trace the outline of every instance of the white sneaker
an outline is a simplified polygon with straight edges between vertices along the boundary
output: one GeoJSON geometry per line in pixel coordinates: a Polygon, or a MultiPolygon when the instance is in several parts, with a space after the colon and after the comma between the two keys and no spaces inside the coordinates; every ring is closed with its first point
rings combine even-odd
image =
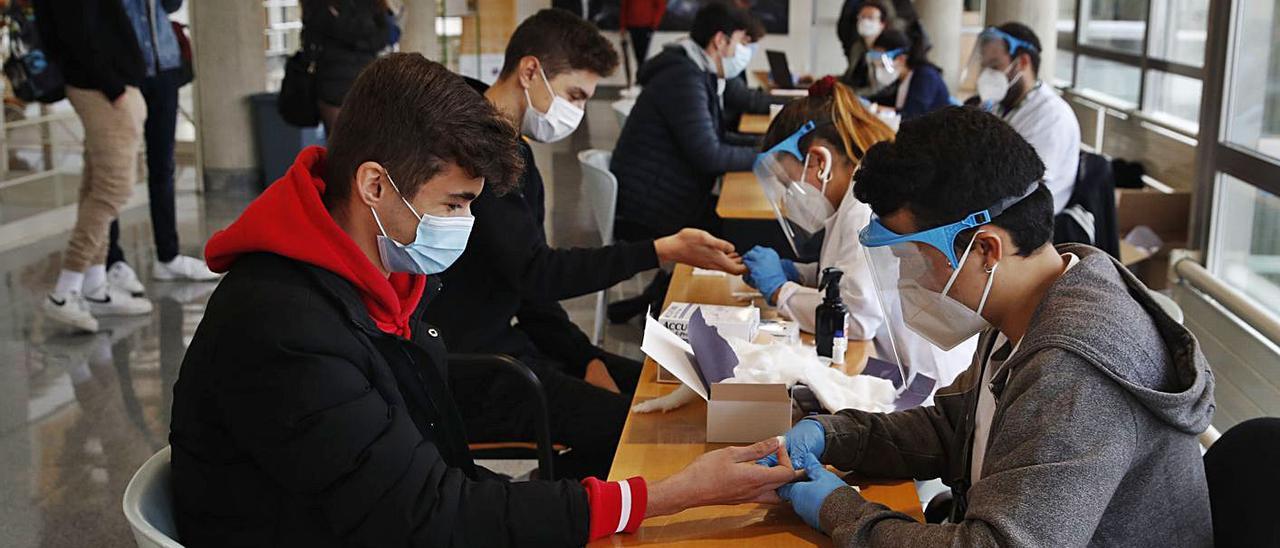
{"type": "Polygon", "coordinates": [[[136,273],[128,264],[123,261],[118,261],[107,270],[107,281],[110,286],[118,289],[135,297],[142,297],[145,293],[145,288],[139,279],[136,273]]]}
{"type": "Polygon", "coordinates": [[[47,295],[42,304],[43,313],[48,318],[90,333],[98,332],[98,322],[91,313],[84,297],[78,292],[72,292],[64,296],[59,297],[52,294],[47,295]]]}
{"type": "Polygon", "coordinates": [[[83,300],[88,303],[88,309],[95,316],[133,316],[150,314],[153,308],[151,301],[145,298],[137,297],[109,285],[100,299],[86,295],[83,300]]]}
{"type": "Polygon", "coordinates": [[[172,261],[165,263],[157,261],[153,272],[153,278],[164,281],[182,280],[189,281],[214,281],[220,278],[220,275],[210,270],[204,261],[190,256],[178,255],[172,261]]]}

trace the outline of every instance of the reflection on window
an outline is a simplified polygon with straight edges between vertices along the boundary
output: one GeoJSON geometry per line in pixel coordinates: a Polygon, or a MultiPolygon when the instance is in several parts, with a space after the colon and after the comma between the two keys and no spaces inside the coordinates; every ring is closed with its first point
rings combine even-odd
{"type": "Polygon", "coordinates": [[[1203,65],[1208,19],[1209,0],[1164,0],[1152,2],[1150,23],[1149,52],[1150,57],[1172,61],[1198,67],[1203,65]]]}
{"type": "Polygon", "coordinates": [[[1140,86],[1141,70],[1136,67],[1085,55],[1080,55],[1076,84],[1076,88],[1102,94],[1111,99],[1110,103],[1120,103],[1125,108],[1137,108],[1140,86]]]}
{"type": "Polygon", "coordinates": [[[1061,35],[1064,33],[1068,34],[1067,39],[1070,40],[1069,34],[1075,31],[1075,27],[1076,3],[1071,0],[1060,0],[1059,5],[1056,29],[1060,35],[1060,43],[1067,43],[1062,41],[1061,35]]]}
{"type": "Polygon", "coordinates": [[[1218,199],[1214,212],[1215,224],[1213,246],[1210,251],[1212,272],[1233,287],[1251,297],[1268,310],[1280,314],[1280,198],[1229,175],[1222,175],[1218,199]]]}
{"type": "Polygon", "coordinates": [[[1192,131],[1198,131],[1199,110],[1202,88],[1202,82],[1198,79],[1185,77],[1180,75],[1152,70],[1147,73],[1147,81],[1144,110],[1158,117],[1174,117],[1176,123],[1192,131]]]}
{"type": "Polygon", "coordinates": [[[1074,54],[1071,50],[1058,49],[1055,63],[1053,76],[1055,80],[1056,85],[1063,86],[1070,86],[1073,80],[1074,64],[1074,54]]]}
{"type": "Polygon", "coordinates": [[[1239,2],[1232,51],[1234,68],[1225,87],[1229,92],[1226,126],[1226,140],[1276,158],[1280,158],[1280,37],[1277,33],[1280,21],[1280,12],[1274,2],[1239,2]]]}
{"type": "Polygon", "coordinates": [[[1083,12],[1080,42],[1088,45],[1136,54],[1141,54],[1146,17],[1147,0],[1095,0],[1086,3],[1087,9],[1083,12]]]}

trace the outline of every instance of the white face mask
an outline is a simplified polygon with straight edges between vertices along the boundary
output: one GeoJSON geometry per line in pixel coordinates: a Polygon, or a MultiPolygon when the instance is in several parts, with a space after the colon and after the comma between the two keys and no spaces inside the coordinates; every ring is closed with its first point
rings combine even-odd
{"type": "Polygon", "coordinates": [[[825,190],[830,179],[831,154],[824,148],[819,148],[824,154],[826,161],[826,170],[818,175],[821,181],[820,190],[815,188],[803,180],[809,164],[809,158],[807,154],[802,171],[802,180],[790,182],[783,197],[786,218],[810,234],[817,233],[834,214],[834,208],[825,195],[825,190]]]}
{"type": "Polygon", "coordinates": [[[878,19],[866,18],[859,18],[856,26],[858,35],[869,39],[877,37],[883,31],[884,25],[878,19]]]}
{"type": "Polygon", "coordinates": [[[522,133],[538,142],[547,143],[558,141],[568,136],[576,130],[584,115],[584,110],[558,95],[553,91],[539,61],[539,71],[547,91],[552,98],[551,105],[546,113],[538,112],[531,102],[528,87],[524,90],[527,105],[522,122],[522,133]]]}
{"type": "Polygon", "coordinates": [[[725,80],[735,78],[748,68],[747,67],[754,54],[755,48],[755,44],[737,44],[734,55],[722,60],[724,75],[725,80]]]}
{"type": "Polygon", "coordinates": [[[881,64],[877,63],[873,65],[873,76],[877,85],[882,88],[893,84],[897,79],[898,74],[896,72],[892,72],[881,64]]]}
{"type": "Polygon", "coordinates": [[[959,261],[961,266],[952,273],[941,294],[923,287],[914,279],[901,280],[898,289],[902,307],[903,321],[908,327],[942,350],[950,350],[991,326],[981,315],[991,289],[998,263],[992,266],[976,312],[947,295],[963,267],[976,238],[976,234],[959,261]]]}
{"type": "Polygon", "coordinates": [[[984,68],[980,73],[977,82],[977,89],[979,97],[983,104],[990,107],[1004,100],[1013,82],[1020,78],[1020,73],[1011,81],[1005,72],[994,68],[984,68]]]}

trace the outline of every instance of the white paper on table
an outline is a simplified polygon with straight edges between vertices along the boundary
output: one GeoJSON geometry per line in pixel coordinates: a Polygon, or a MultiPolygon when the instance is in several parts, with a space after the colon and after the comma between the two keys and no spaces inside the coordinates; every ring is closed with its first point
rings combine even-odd
{"type": "Polygon", "coordinates": [[[694,267],[692,274],[694,276],[721,277],[727,276],[725,272],[714,270],[700,268],[694,267]]]}
{"type": "Polygon", "coordinates": [[[696,369],[697,365],[690,360],[693,354],[692,347],[653,318],[651,314],[645,313],[646,322],[641,350],[666,370],[674,375],[686,386],[693,390],[705,400],[709,400],[709,396],[696,369]]]}

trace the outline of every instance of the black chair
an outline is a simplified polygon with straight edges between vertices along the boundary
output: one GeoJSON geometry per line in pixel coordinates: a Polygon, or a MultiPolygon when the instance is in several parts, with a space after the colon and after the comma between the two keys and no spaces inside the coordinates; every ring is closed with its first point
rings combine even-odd
{"type": "Polygon", "coordinates": [[[478,369],[490,368],[515,377],[527,388],[534,407],[535,440],[517,440],[468,444],[473,458],[500,460],[525,459],[535,455],[538,462],[537,478],[547,480],[554,479],[554,455],[568,449],[554,445],[551,440],[548,405],[541,382],[529,367],[519,360],[504,354],[450,354],[448,358],[450,367],[478,369]]]}
{"type": "Polygon", "coordinates": [[[1218,548],[1280,546],[1280,522],[1277,518],[1277,495],[1280,491],[1280,418],[1265,417],[1245,421],[1231,428],[1212,445],[1203,457],[1212,513],[1215,543],[1218,548]]]}

